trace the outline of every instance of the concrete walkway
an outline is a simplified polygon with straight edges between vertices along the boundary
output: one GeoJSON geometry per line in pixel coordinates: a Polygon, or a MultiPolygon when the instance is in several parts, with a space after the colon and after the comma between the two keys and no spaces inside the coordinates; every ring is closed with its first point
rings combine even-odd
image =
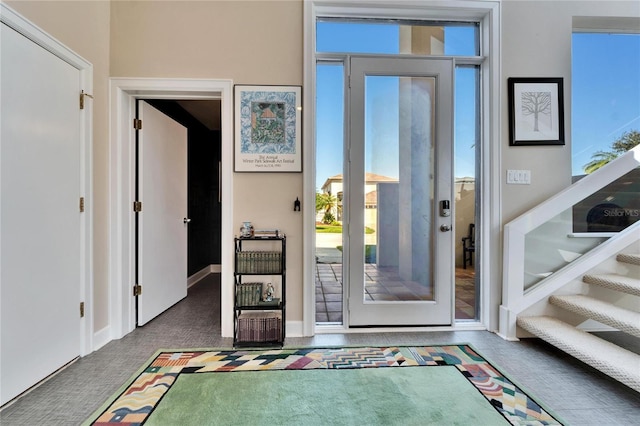
{"type": "Polygon", "coordinates": [[[342,234],[334,233],[316,233],[316,251],[317,263],[342,263],[342,252],[336,248],[342,245],[342,234]]]}
{"type": "MultiPolygon", "coordinates": [[[[336,248],[343,245],[342,237],[342,233],[316,233],[316,254],[318,263],[342,263],[342,252],[336,248]]],[[[374,232],[373,234],[365,234],[365,244],[370,245],[376,245],[376,236],[374,232]]]]}

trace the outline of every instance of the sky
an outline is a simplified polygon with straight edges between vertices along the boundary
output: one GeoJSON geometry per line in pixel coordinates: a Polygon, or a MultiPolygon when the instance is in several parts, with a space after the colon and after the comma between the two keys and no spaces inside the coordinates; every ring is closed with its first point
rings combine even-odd
{"type": "Polygon", "coordinates": [[[640,34],[574,34],[572,42],[572,82],[571,103],[572,107],[571,128],[573,175],[584,174],[583,166],[589,162],[593,153],[597,151],[610,151],[611,144],[626,132],[633,130],[640,130],[640,34]]]}
{"type": "MultiPolygon", "coordinates": [[[[317,68],[317,167],[316,186],[319,190],[328,177],[342,173],[343,106],[344,94],[343,67],[334,65],[322,65],[317,68]]],[[[397,25],[349,24],[330,22],[323,22],[317,26],[317,52],[381,53],[397,54],[399,50],[399,30],[397,25]]],[[[368,128],[368,137],[374,131],[388,136],[397,134],[397,120],[390,119],[397,110],[397,79],[381,77],[368,79],[370,99],[385,99],[375,107],[369,102],[365,110],[372,113],[369,117],[370,122],[380,122],[380,117],[385,116],[386,128],[374,125],[368,128]]],[[[475,129],[474,125],[475,107],[474,102],[456,102],[456,115],[460,118],[455,130],[456,143],[460,145],[460,149],[455,151],[464,154],[456,158],[457,171],[456,176],[473,176],[475,164],[473,158],[475,143],[475,129]]],[[[378,135],[377,139],[366,139],[380,142],[376,149],[379,155],[371,155],[371,151],[367,151],[367,171],[391,177],[398,177],[397,142],[391,147],[382,145],[385,137],[378,135]]],[[[475,27],[447,27],[445,35],[446,40],[445,53],[449,55],[475,55],[475,27]]],[[[458,69],[456,76],[458,98],[474,98],[476,71],[471,69],[458,69]]]]}
{"type": "MultiPolygon", "coordinates": [[[[565,78],[565,108],[568,108],[567,97],[570,93],[572,112],[569,123],[565,123],[567,140],[572,139],[572,171],[574,175],[584,174],[583,167],[597,150],[609,151],[612,143],[626,131],[640,129],[640,35],[573,34],[572,75],[568,82],[565,78]]],[[[317,68],[317,164],[316,186],[318,190],[328,177],[342,173],[343,105],[344,98],[343,67],[334,65],[322,65],[317,68]]],[[[399,32],[396,25],[351,24],[324,22],[317,26],[317,52],[385,53],[398,54],[399,32]]],[[[476,107],[474,100],[477,71],[468,68],[456,70],[455,122],[454,173],[456,177],[474,176],[475,120],[476,107]]],[[[445,55],[474,55],[474,28],[448,27],[445,31],[445,55]]],[[[397,148],[395,152],[384,151],[388,161],[376,161],[373,172],[395,178],[398,174],[397,148]]],[[[397,111],[397,96],[387,95],[386,108],[397,111]]],[[[396,91],[397,82],[389,81],[390,85],[379,84],[380,93],[386,90],[396,91]]],[[[369,103],[365,109],[374,110],[369,103]]],[[[369,154],[369,168],[373,167],[369,154]]]]}

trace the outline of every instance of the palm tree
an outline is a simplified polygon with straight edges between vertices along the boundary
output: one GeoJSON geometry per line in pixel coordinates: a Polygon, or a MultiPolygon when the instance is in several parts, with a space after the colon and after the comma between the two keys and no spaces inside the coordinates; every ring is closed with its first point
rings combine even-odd
{"type": "Polygon", "coordinates": [[[592,155],[592,160],[583,167],[584,171],[588,174],[592,173],[615,159],[619,156],[630,150],[640,144],[640,131],[634,130],[623,133],[621,137],[612,143],[612,151],[598,151],[592,155]]]}
{"type": "Polygon", "coordinates": [[[332,196],[330,193],[324,193],[316,192],[316,213],[317,213],[323,210],[325,211],[322,221],[324,223],[331,224],[335,219],[332,213],[332,210],[337,201],[336,197],[332,196]]]}
{"type": "Polygon", "coordinates": [[[590,174],[604,166],[615,159],[620,155],[615,152],[598,151],[592,155],[592,160],[584,166],[585,173],[590,174]]]}

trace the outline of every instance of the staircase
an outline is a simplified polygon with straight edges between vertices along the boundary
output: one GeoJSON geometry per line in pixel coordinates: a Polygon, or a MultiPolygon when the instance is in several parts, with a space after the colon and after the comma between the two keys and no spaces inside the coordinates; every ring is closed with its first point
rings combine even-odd
{"type": "MultiPolygon", "coordinates": [[[[640,355],[590,334],[554,317],[548,316],[518,316],[516,323],[520,327],[633,389],[640,393],[640,355]]],[[[603,289],[622,295],[630,295],[640,297],[640,254],[618,254],[615,259],[620,265],[618,270],[625,274],[585,274],[581,280],[590,286],[600,287],[598,291],[589,291],[589,296],[583,294],[561,295],[551,295],[548,299],[548,303],[583,319],[592,319],[640,339],[640,298],[635,310],[630,310],[592,296],[591,293],[601,293],[603,289]]]]}

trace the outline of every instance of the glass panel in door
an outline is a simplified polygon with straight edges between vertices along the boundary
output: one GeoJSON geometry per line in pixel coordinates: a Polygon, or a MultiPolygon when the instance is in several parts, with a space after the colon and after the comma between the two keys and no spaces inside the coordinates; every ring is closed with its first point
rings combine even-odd
{"type": "Polygon", "coordinates": [[[432,59],[367,57],[351,59],[350,128],[350,152],[347,212],[349,220],[349,326],[394,325],[442,325],[451,323],[453,275],[451,200],[452,188],[452,60],[432,59]]]}

